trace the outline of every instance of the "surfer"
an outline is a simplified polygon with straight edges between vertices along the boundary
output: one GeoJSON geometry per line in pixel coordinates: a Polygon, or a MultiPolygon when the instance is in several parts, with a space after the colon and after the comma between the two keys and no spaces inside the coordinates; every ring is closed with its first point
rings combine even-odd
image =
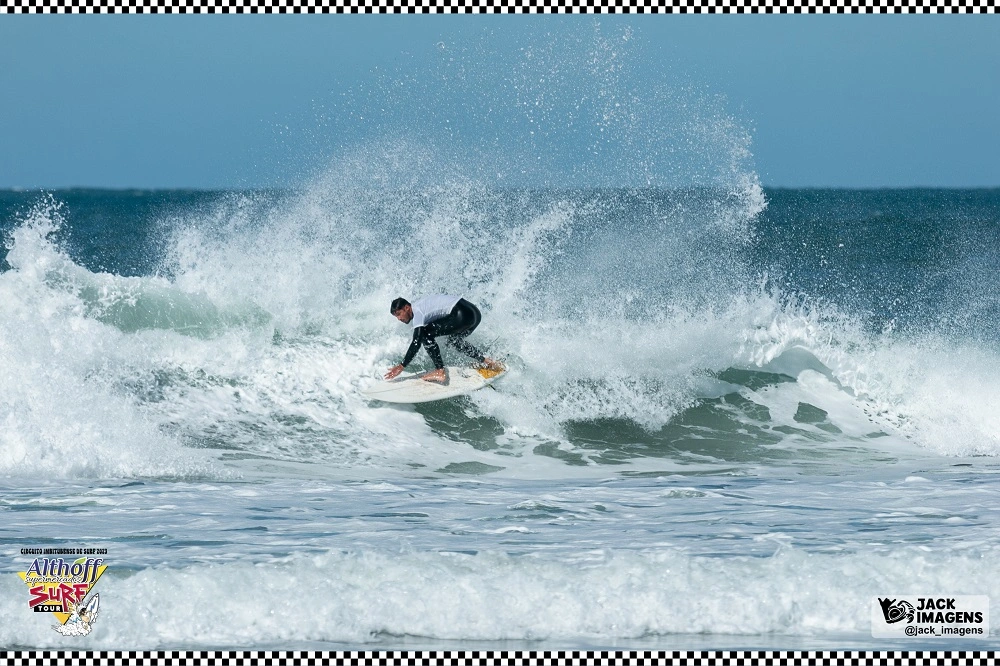
{"type": "Polygon", "coordinates": [[[493,370],[502,370],[503,366],[485,355],[465,339],[475,330],[481,321],[481,312],[475,305],[459,296],[438,294],[424,297],[412,303],[401,297],[392,301],[389,312],[401,322],[413,325],[413,338],[401,363],[389,369],[385,376],[385,380],[391,380],[401,373],[423,345],[435,366],[435,370],[425,374],[422,379],[443,383],[448,381],[441,354],[435,338],[439,336],[448,336],[448,344],[459,351],[476,360],[484,367],[493,370]]]}

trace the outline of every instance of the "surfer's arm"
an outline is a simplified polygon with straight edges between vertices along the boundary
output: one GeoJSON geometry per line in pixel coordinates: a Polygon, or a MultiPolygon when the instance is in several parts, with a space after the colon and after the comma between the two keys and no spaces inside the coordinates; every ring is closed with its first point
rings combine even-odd
{"type": "Polygon", "coordinates": [[[420,348],[423,343],[426,331],[424,327],[418,327],[414,329],[412,341],[401,363],[391,368],[384,376],[385,380],[390,380],[398,376],[411,361],[420,348]]]}
{"type": "Polygon", "coordinates": [[[410,363],[422,345],[425,333],[425,327],[421,326],[414,329],[413,334],[413,338],[401,364],[404,367],[410,363]]]}

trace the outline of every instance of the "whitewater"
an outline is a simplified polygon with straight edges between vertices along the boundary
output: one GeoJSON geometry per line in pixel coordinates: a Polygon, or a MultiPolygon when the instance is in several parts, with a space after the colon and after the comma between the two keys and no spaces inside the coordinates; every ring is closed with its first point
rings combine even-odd
{"type": "MultiPolygon", "coordinates": [[[[1000,234],[1000,194],[994,190],[765,190],[753,169],[749,134],[711,100],[693,92],[637,92],[610,37],[599,35],[583,62],[599,75],[566,79],[566,56],[531,59],[496,86],[522,123],[495,128],[509,143],[472,150],[452,123],[447,143],[426,126],[382,135],[342,149],[293,188],[220,191],[0,191],[0,359],[0,646],[7,648],[527,648],[995,648],[995,638],[897,641],[871,638],[871,599],[906,594],[1000,596],[998,360],[996,247],[1000,234]],[[359,392],[402,358],[410,332],[388,313],[393,297],[457,293],[481,307],[484,320],[472,339],[511,368],[495,388],[440,403],[396,407],[366,400],[359,392]],[[24,573],[38,548],[106,548],[99,619],[88,636],[67,638],[51,630],[52,614],[31,612],[24,573]],[[563,101],[585,99],[567,126],[563,101]]],[[[491,88],[464,69],[460,85],[491,88]]]]}

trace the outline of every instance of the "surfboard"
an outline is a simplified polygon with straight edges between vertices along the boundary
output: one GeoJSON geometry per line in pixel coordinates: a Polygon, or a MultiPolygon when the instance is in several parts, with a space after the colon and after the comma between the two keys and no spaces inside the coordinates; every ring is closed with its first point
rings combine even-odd
{"type": "Polygon", "coordinates": [[[389,381],[379,381],[361,391],[365,397],[386,402],[410,404],[441,400],[471,393],[487,386],[506,373],[506,369],[497,371],[481,368],[446,366],[448,381],[446,385],[421,379],[424,373],[403,373],[389,381]]]}

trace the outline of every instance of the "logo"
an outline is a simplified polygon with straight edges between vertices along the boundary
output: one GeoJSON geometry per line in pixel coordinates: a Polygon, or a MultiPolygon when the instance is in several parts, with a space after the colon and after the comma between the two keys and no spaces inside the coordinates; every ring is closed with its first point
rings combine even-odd
{"type": "Polygon", "coordinates": [[[908,595],[904,597],[876,597],[872,599],[871,618],[873,638],[884,638],[918,637],[925,640],[937,638],[987,638],[989,634],[989,598],[985,596],[932,596],[908,595]]]}
{"type": "MultiPolygon", "coordinates": [[[[90,594],[97,582],[107,569],[104,558],[87,556],[74,559],[42,557],[35,558],[27,570],[18,574],[27,586],[30,595],[28,606],[34,612],[51,612],[60,623],[52,628],[63,636],[86,636],[91,632],[93,623],[97,620],[100,606],[99,593],[90,594]]],[[[50,554],[57,552],[68,554],[96,552],[96,549],[45,549],[50,554]]]]}
{"type": "Polygon", "coordinates": [[[915,610],[912,604],[904,600],[884,599],[879,600],[886,624],[893,624],[904,620],[908,623],[913,621],[915,614],[915,610]]]}

